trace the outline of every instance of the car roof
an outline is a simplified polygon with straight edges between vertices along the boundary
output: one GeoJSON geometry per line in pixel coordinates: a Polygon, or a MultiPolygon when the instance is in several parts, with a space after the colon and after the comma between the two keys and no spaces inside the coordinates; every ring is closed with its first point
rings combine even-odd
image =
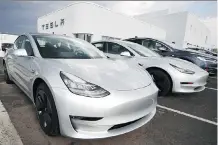
{"type": "Polygon", "coordinates": [[[133,38],[123,39],[124,40],[128,40],[126,41],[131,40],[137,40],[150,39],[159,41],[164,42],[166,40],[157,39],[159,38],[146,37],[135,37],[137,38],[133,38]]]}
{"type": "Polygon", "coordinates": [[[155,38],[145,37],[136,37],[132,38],[128,38],[123,40],[136,40],[141,39],[139,40],[144,39],[153,39],[155,38]]]}
{"type": "Polygon", "coordinates": [[[90,42],[93,43],[106,42],[115,42],[119,43],[120,41],[124,41],[122,40],[101,40],[97,41],[90,42]]]}
{"type": "Polygon", "coordinates": [[[25,33],[21,35],[18,36],[26,35],[27,36],[34,36],[38,35],[43,36],[60,36],[72,38],[76,38],[75,37],[66,35],[57,34],[43,33],[25,33]]]}

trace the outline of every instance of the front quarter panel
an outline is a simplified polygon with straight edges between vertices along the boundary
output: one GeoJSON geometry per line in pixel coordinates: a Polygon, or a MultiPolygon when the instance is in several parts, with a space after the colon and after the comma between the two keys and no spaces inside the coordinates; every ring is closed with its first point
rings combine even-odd
{"type": "MultiPolygon", "coordinates": [[[[40,58],[35,58],[34,62],[33,63],[33,68],[35,71],[35,75],[32,81],[32,90],[33,88],[33,86],[36,79],[39,78],[43,80],[47,85],[50,89],[55,87],[58,88],[65,88],[66,90],[66,87],[62,80],[60,76],[60,71],[62,71],[61,67],[54,63],[49,63],[46,59],[40,58]]],[[[30,99],[33,99],[33,95],[32,93],[32,98],[30,99]]],[[[33,94],[33,90],[31,91],[33,94]]]]}

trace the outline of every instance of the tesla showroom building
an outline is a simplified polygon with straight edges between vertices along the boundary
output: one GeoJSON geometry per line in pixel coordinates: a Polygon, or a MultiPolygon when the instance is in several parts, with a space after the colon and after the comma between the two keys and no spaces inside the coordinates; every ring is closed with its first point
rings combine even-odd
{"type": "Polygon", "coordinates": [[[96,4],[88,2],[76,2],[64,8],[50,13],[38,18],[37,23],[37,28],[38,32],[43,33],[60,34],[64,35],[73,36],[83,39],[89,42],[108,39],[123,39],[137,36],[138,37],[149,37],[161,39],[165,39],[166,33],[164,29],[154,25],[147,22],[144,22],[135,18],[116,13],[106,8],[96,4]]]}
{"type": "Polygon", "coordinates": [[[190,46],[199,47],[206,47],[211,45],[210,40],[210,30],[205,26],[203,22],[200,21],[198,17],[192,14],[185,11],[181,12],[171,13],[167,10],[160,10],[162,11],[158,11],[140,15],[134,17],[136,18],[155,25],[159,27],[164,29],[166,32],[166,40],[170,42],[175,42],[176,47],[186,47],[190,46]]]}

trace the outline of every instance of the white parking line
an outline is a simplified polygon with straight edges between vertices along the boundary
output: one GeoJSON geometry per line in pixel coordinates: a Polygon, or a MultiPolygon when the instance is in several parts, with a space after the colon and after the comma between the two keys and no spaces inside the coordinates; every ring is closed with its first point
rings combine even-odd
{"type": "Polygon", "coordinates": [[[8,114],[1,101],[0,102],[0,145],[23,145],[23,144],[15,128],[11,122],[11,121],[8,114]]]}
{"type": "Polygon", "coordinates": [[[205,87],[205,88],[213,90],[216,90],[217,92],[217,88],[215,88],[205,87]]]}
{"type": "Polygon", "coordinates": [[[183,115],[188,117],[202,121],[207,123],[212,124],[217,126],[218,125],[217,122],[216,122],[209,120],[199,117],[193,115],[183,112],[170,108],[160,105],[157,105],[157,107],[170,111],[183,115]]]}

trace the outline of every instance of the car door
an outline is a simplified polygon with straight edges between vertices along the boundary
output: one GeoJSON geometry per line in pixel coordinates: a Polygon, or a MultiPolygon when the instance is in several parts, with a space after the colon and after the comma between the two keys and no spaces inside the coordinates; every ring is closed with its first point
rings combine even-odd
{"type": "Polygon", "coordinates": [[[129,52],[131,56],[134,56],[133,53],[121,45],[116,43],[110,42],[105,42],[106,50],[106,51],[105,55],[109,57],[110,58],[120,58],[124,57],[120,55],[122,54],[120,53],[125,52],[129,52]]]}
{"type": "Polygon", "coordinates": [[[18,81],[19,79],[17,75],[17,57],[18,56],[14,55],[13,51],[17,49],[21,49],[24,38],[23,36],[19,36],[15,41],[14,44],[13,49],[9,49],[7,53],[7,61],[6,59],[7,63],[8,71],[11,76],[12,77],[14,77],[12,78],[16,80],[14,81],[18,81]]]}
{"type": "Polygon", "coordinates": [[[34,54],[32,46],[29,40],[25,35],[22,44],[21,49],[25,49],[27,53],[27,56],[17,56],[16,61],[16,68],[17,79],[20,86],[24,91],[30,95],[31,91],[31,84],[32,80],[34,77],[35,73],[33,65],[34,65],[33,63],[35,56],[34,58],[34,54]]]}

